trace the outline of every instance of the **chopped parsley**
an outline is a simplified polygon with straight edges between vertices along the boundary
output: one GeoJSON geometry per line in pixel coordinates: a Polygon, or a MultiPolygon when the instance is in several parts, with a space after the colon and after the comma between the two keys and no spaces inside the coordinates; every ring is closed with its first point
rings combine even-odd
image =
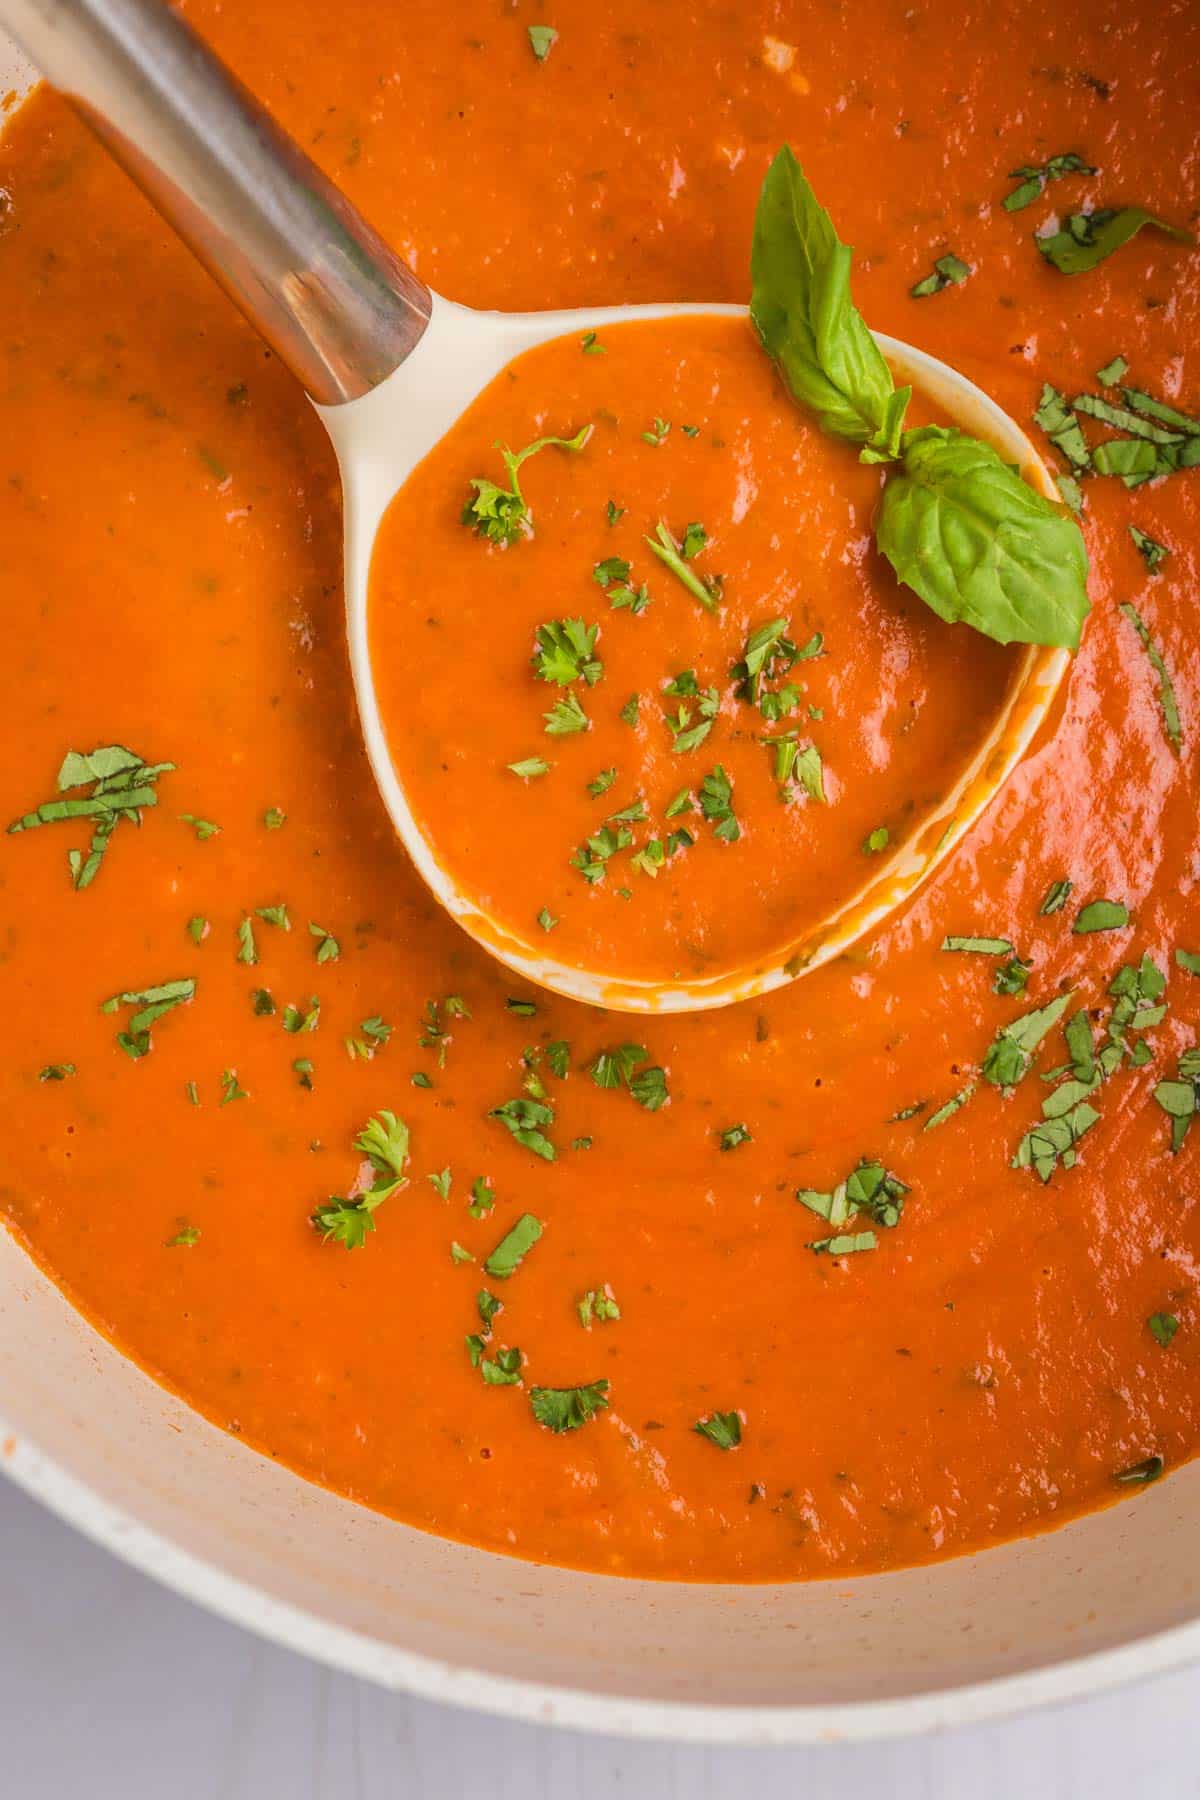
{"type": "Polygon", "coordinates": [[[487,1274],[496,1279],[508,1279],[516,1272],[526,1255],[543,1233],[543,1224],[536,1216],[528,1213],[522,1215],[504,1236],[484,1262],[484,1268],[487,1274]]]}
{"type": "MultiPolygon", "coordinates": [[[[557,447],[570,452],[581,451],[590,437],[592,426],[586,425],[573,438],[547,437],[537,440],[516,454],[508,447],[499,445],[509,482],[507,489],[486,478],[472,478],[469,485],[476,491],[462,512],[462,522],[490,542],[510,547],[533,532],[532,513],[520,487],[519,470],[529,458],[549,447],[557,447]]],[[[539,59],[547,54],[553,38],[553,33],[539,59]]],[[[530,32],[550,30],[542,27],[530,27],[530,32]]]]}
{"type": "Polygon", "coordinates": [[[694,1423],[693,1430],[724,1452],[740,1446],[742,1434],[741,1418],[736,1411],[723,1412],[715,1411],[694,1423]]]}
{"type": "Polygon", "coordinates": [[[485,1218],[495,1207],[495,1192],[484,1177],[476,1177],[471,1184],[470,1197],[467,1208],[469,1215],[474,1219],[485,1218]]]}
{"type": "Polygon", "coordinates": [[[444,1201],[449,1199],[452,1182],[452,1175],[449,1166],[438,1172],[430,1172],[426,1177],[435,1190],[444,1201]]]}
{"type": "Polygon", "coordinates": [[[581,617],[547,622],[537,627],[532,662],[536,674],[541,680],[565,686],[581,678],[590,686],[595,685],[602,675],[602,664],[594,654],[599,627],[595,625],[588,626],[581,617]]]}
{"type": "Polygon", "coordinates": [[[368,1234],[375,1229],[374,1212],[387,1199],[408,1184],[404,1172],[408,1159],[410,1138],[407,1125],[392,1112],[384,1110],[368,1121],[354,1141],[354,1146],[368,1162],[376,1175],[372,1185],[357,1196],[350,1198],[332,1197],[313,1212],[312,1221],[324,1240],[340,1242],[348,1249],[363,1248],[368,1234]]]}
{"type": "MultiPolygon", "coordinates": [[[[527,26],[527,34],[531,48],[538,63],[545,61],[558,37],[558,31],[554,28],[541,23],[527,26]]],[[[589,334],[594,339],[595,333],[589,334]]],[[[588,347],[585,340],[584,348],[588,347]]]]}
{"type": "Polygon", "coordinates": [[[1147,1321],[1147,1327],[1157,1343],[1164,1348],[1169,1345],[1180,1328],[1180,1321],[1174,1314],[1160,1311],[1150,1315],[1147,1321]]]}
{"type": "Polygon", "coordinates": [[[283,1030],[290,1034],[313,1031],[317,1029],[320,1017],[320,1002],[316,996],[310,996],[308,1007],[304,1010],[289,1003],[283,1008],[282,1019],[283,1030]]]}
{"type": "Polygon", "coordinates": [[[637,726],[639,719],[639,697],[636,693],[631,695],[620,710],[619,716],[623,722],[631,726],[637,726]]]}
{"type": "Polygon", "coordinates": [[[193,1247],[200,1239],[201,1233],[199,1228],[191,1225],[185,1225],[174,1236],[167,1240],[166,1247],[193,1247]]]}
{"type": "Polygon", "coordinates": [[[598,1087],[609,1089],[626,1088],[635,1100],[648,1111],[658,1111],[670,1097],[665,1071],[661,1067],[653,1066],[639,1071],[639,1065],[647,1061],[649,1053],[642,1045],[626,1043],[611,1049],[600,1051],[587,1070],[598,1087]]]}
{"type": "Polygon", "coordinates": [[[340,945],[337,939],[322,926],[310,921],[308,927],[310,935],[316,940],[315,959],[319,964],[338,960],[340,956],[340,945]]]}
{"type": "Polygon", "coordinates": [[[736,842],[740,837],[740,827],[732,805],[733,786],[723,767],[718,764],[701,782],[699,793],[699,804],[702,815],[713,826],[714,836],[726,842],[736,842]]]}
{"type": "Polygon", "coordinates": [[[587,784],[587,792],[594,798],[599,798],[612,787],[617,777],[617,770],[615,766],[601,771],[587,784]]]}
{"type": "Polygon", "coordinates": [[[581,349],[586,354],[606,354],[606,346],[599,342],[597,331],[591,330],[584,334],[581,340],[581,349]]]}
{"type": "Polygon", "coordinates": [[[60,1082],[76,1074],[76,1064],[68,1062],[46,1065],[39,1071],[38,1078],[39,1082],[60,1082]]]}
{"type": "Polygon", "coordinates": [[[560,1389],[534,1386],[530,1391],[530,1400],[534,1416],[539,1424],[556,1433],[561,1433],[579,1428],[591,1421],[597,1412],[608,1406],[609,1383],[605,1378],[582,1386],[560,1389]]]}
{"type": "Polygon", "coordinates": [[[659,520],[655,528],[655,536],[645,536],[644,541],[653,553],[680,581],[687,590],[710,612],[715,612],[722,595],[722,578],[711,574],[703,578],[696,574],[664,521],[659,520]]]}
{"type": "Polygon", "coordinates": [[[237,929],[237,944],[236,961],[246,965],[256,965],[258,958],[252,917],[245,915],[237,929]]]}
{"type": "Polygon", "coordinates": [[[731,1151],[743,1144],[753,1141],[751,1133],[744,1123],[739,1123],[716,1132],[721,1151],[731,1151]]]}
{"type": "Polygon", "coordinates": [[[555,928],[560,920],[550,913],[549,909],[543,906],[536,916],[536,920],[541,929],[547,933],[555,928]]]}
{"type": "Polygon", "coordinates": [[[643,441],[655,447],[660,446],[665,440],[671,429],[671,423],[657,416],[653,422],[652,427],[641,433],[643,441]]]}
{"type": "Polygon", "coordinates": [[[873,829],[862,842],[862,850],[864,854],[878,854],[887,848],[890,838],[889,829],[885,826],[880,826],[873,829]]]}
{"type": "Polygon", "coordinates": [[[608,1285],[585,1292],[577,1304],[577,1312],[581,1323],[585,1329],[591,1329],[593,1320],[598,1323],[617,1321],[621,1318],[620,1308],[608,1285]]]}
{"type": "Polygon", "coordinates": [[[142,809],[157,805],[157,783],[162,774],[174,771],[175,765],[167,762],[152,765],[121,745],[102,746],[86,754],[69,750],[59,769],[56,783],[59,796],[73,796],[47,801],[9,824],[8,833],[18,833],[49,824],[83,818],[93,820],[92,835],[86,855],[75,848],[68,852],[68,864],[75,890],[87,888],[97,874],[116,826],[124,820],[140,826],[142,809]]]}
{"type": "Polygon", "coordinates": [[[549,772],[550,765],[541,757],[533,756],[506,765],[509,771],[513,773],[521,779],[527,781],[542,776],[549,772]]]}
{"type": "Polygon", "coordinates": [[[277,807],[269,807],[263,815],[263,824],[267,830],[280,830],[286,821],[287,815],[283,810],[277,807]]]}
{"type": "Polygon", "coordinates": [[[152,1047],[151,1030],[159,1019],[179,1005],[191,1002],[197,989],[194,978],[180,978],[139,990],[124,991],[102,1002],[101,1011],[109,1015],[122,1006],[131,1006],[136,1009],[124,1030],[116,1034],[117,1045],[132,1059],[137,1060],[147,1055],[152,1047]]]}
{"type": "Polygon", "coordinates": [[[221,832],[221,827],[215,823],[201,818],[191,813],[184,813],[179,815],[181,821],[192,826],[196,837],[198,841],[205,842],[221,832]]]}
{"type": "Polygon", "coordinates": [[[290,920],[286,905],[282,904],[260,907],[255,909],[256,915],[266,923],[286,931],[291,929],[290,920]]]}
{"type": "Polygon", "coordinates": [[[546,1101],[529,1097],[517,1097],[491,1109],[487,1116],[503,1124],[517,1143],[545,1161],[554,1161],[557,1153],[555,1146],[546,1134],[546,1128],[554,1124],[556,1109],[546,1101]]]}
{"type": "Polygon", "coordinates": [[[588,717],[575,694],[571,693],[555,702],[554,706],[544,714],[544,730],[549,736],[565,736],[587,730],[589,726],[588,717]]]}
{"type": "Polygon", "coordinates": [[[236,1069],[225,1069],[222,1074],[221,1080],[222,1090],[220,1105],[224,1106],[234,1101],[249,1098],[248,1092],[240,1086],[236,1069]]]}

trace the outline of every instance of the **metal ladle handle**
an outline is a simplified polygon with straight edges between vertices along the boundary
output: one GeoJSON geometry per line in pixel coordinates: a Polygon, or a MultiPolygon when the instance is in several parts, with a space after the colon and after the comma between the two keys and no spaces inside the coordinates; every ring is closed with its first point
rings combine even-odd
{"type": "Polygon", "coordinates": [[[358,398],[384,380],[416,347],[430,318],[431,296],[423,284],[187,25],[158,0],[0,0],[0,22],[76,109],[317,402],[326,406],[358,398]]]}

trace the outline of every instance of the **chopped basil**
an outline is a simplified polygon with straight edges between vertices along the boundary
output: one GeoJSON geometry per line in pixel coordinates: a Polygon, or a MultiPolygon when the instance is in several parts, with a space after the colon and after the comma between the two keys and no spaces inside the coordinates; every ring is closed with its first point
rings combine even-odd
{"type": "Polygon", "coordinates": [[[1014,1087],[1027,1074],[1034,1053],[1044,1038],[1063,1015],[1073,995],[1068,993],[1011,1021],[1000,1030],[985,1055],[981,1069],[984,1079],[996,1086],[1006,1088],[1014,1087]]]}
{"type": "Polygon", "coordinates": [[[213,822],[201,818],[191,813],[184,813],[179,815],[182,822],[191,825],[198,841],[205,842],[220,833],[221,827],[213,822]]]}
{"type": "Polygon", "coordinates": [[[1156,1480],[1162,1475],[1165,1465],[1163,1457],[1158,1454],[1152,1454],[1141,1461],[1114,1474],[1113,1480],[1123,1484],[1148,1484],[1156,1480]]]}
{"type": "Polygon", "coordinates": [[[956,255],[949,253],[936,259],[933,266],[933,272],[916,283],[908,290],[912,298],[930,297],[951,286],[960,285],[966,281],[972,272],[972,267],[956,255]]]}
{"type": "Polygon", "coordinates": [[[1159,1311],[1149,1316],[1147,1323],[1148,1328],[1158,1344],[1164,1348],[1168,1346],[1180,1328],[1180,1321],[1173,1313],[1159,1311]]]}
{"type": "Polygon", "coordinates": [[[270,807],[263,813],[263,823],[267,830],[278,830],[284,825],[287,817],[286,813],[278,807],[270,807]]]}
{"type": "Polygon", "coordinates": [[[1141,531],[1137,526],[1130,524],[1128,528],[1133,541],[1150,574],[1157,574],[1162,564],[1171,554],[1170,548],[1141,531]]]}
{"type": "Polygon", "coordinates": [[[1047,891],[1039,908],[1039,915],[1044,916],[1054,914],[1063,908],[1073,889],[1072,881],[1064,878],[1053,882],[1047,891]]]}
{"type": "Polygon", "coordinates": [[[815,1253],[836,1257],[876,1250],[878,1241],[876,1235],[872,1230],[850,1235],[839,1235],[811,1242],[806,1247],[815,1253]]]}
{"type": "Polygon", "coordinates": [[[1015,955],[1014,947],[1008,939],[993,937],[948,936],[943,939],[941,947],[943,951],[974,953],[983,955],[1011,957],[1015,955]]]}
{"type": "Polygon", "coordinates": [[[944,1123],[969,1101],[975,1091],[975,1084],[971,1083],[954,1095],[931,1114],[922,1127],[923,1131],[935,1129],[944,1123]]]}
{"type": "Polygon", "coordinates": [[[1117,355],[1107,364],[1096,372],[1096,379],[1102,386],[1109,387],[1114,386],[1121,381],[1128,368],[1128,363],[1122,355],[1117,355]]]}
{"type": "Polygon", "coordinates": [[[880,826],[873,829],[862,842],[862,850],[864,854],[878,854],[887,848],[890,838],[890,834],[887,826],[880,826]]]}
{"type": "Polygon", "coordinates": [[[507,768],[521,779],[527,781],[541,776],[549,772],[550,765],[541,757],[533,756],[508,764],[507,768]]]}
{"type": "Polygon", "coordinates": [[[1035,242],[1040,253],[1060,272],[1069,275],[1090,271],[1124,245],[1145,227],[1150,226],[1174,239],[1191,243],[1190,233],[1169,223],[1141,206],[1070,214],[1058,229],[1035,235],[1035,242]]]}
{"type": "Polygon", "coordinates": [[[68,1062],[56,1064],[49,1064],[42,1067],[38,1075],[39,1082],[60,1082],[76,1074],[76,1064],[68,1062]]]}
{"type": "Polygon", "coordinates": [[[717,1132],[720,1149],[724,1151],[730,1151],[745,1143],[753,1141],[751,1132],[743,1122],[726,1128],[717,1132]]]}
{"type": "Polygon", "coordinates": [[[1105,898],[1101,898],[1085,905],[1076,916],[1072,929],[1075,934],[1087,934],[1125,928],[1129,923],[1129,912],[1125,903],[1105,898]]]}
{"type": "Polygon", "coordinates": [[[200,1229],[191,1225],[185,1225],[174,1236],[167,1240],[167,1247],[192,1247],[200,1240],[201,1234],[200,1229]]]}
{"type": "Polygon", "coordinates": [[[1162,654],[1137,610],[1130,602],[1120,604],[1119,611],[1133,626],[1159,683],[1158,696],[1165,735],[1177,754],[1182,747],[1183,731],[1172,679],[1162,654]]]}
{"type": "Polygon", "coordinates": [[[1074,151],[1053,156],[1041,165],[1026,165],[1010,171],[1010,177],[1020,184],[1004,198],[1003,205],[1008,212],[1023,210],[1039,198],[1048,183],[1074,173],[1090,176],[1098,173],[1098,169],[1089,165],[1074,151]]]}

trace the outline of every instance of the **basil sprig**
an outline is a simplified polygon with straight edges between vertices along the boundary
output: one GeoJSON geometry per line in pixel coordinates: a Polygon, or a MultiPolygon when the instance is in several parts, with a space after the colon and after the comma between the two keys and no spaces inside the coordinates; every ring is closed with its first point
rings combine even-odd
{"type": "Polygon", "coordinates": [[[760,196],[753,241],[751,318],[769,355],[776,361],[794,398],[815,413],[822,430],[861,445],[861,461],[900,464],[887,480],[876,521],[876,542],[900,579],[947,622],[961,621],[1001,643],[1026,642],[1076,648],[1087,611],[1087,556],[1080,530],[1067,509],[1040,496],[987,444],[956,429],[931,426],[902,430],[911,389],[896,390],[886,363],[849,295],[850,250],[841,243],[790,149],[784,147],[772,162],[760,196]]]}

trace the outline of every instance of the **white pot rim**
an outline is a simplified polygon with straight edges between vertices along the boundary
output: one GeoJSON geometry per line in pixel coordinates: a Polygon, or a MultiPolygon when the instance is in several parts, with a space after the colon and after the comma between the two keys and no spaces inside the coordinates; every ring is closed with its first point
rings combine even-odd
{"type": "Polygon", "coordinates": [[[712,1704],[603,1693],[504,1676],[397,1647],[273,1597],[148,1527],[126,1510],[109,1503],[0,1418],[1,1469],[17,1486],[87,1538],[184,1599],[287,1650],[388,1689],[522,1723],[545,1725],[623,1738],[752,1748],[855,1743],[915,1736],[1001,1719],[1026,1710],[1091,1698],[1124,1684],[1181,1669],[1200,1658],[1200,1619],[1138,1635],[1108,1649],[1050,1661],[1021,1672],[890,1699],[800,1704],[712,1704]]]}

